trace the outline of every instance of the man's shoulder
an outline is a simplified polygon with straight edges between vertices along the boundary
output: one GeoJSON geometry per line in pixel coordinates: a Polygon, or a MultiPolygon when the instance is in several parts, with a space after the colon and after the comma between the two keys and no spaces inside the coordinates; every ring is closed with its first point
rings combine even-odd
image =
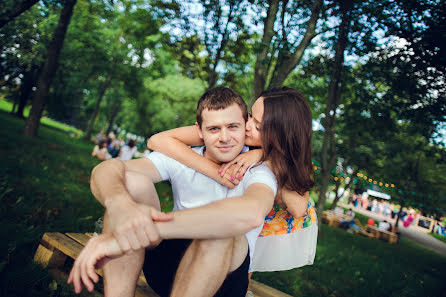
{"type": "Polygon", "coordinates": [[[254,183],[261,183],[265,184],[271,188],[273,189],[274,193],[276,193],[277,189],[277,181],[275,176],[271,169],[264,163],[260,163],[262,164],[252,166],[252,167],[247,170],[244,177],[242,181],[246,187],[254,183]]]}
{"type": "Polygon", "coordinates": [[[246,172],[246,174],[253,174],[251,175],[260,174],[269,174],[274,175],[271,169],[263,162],[264,163],[259,164],[255,164],[249,168],[246,172]]]}

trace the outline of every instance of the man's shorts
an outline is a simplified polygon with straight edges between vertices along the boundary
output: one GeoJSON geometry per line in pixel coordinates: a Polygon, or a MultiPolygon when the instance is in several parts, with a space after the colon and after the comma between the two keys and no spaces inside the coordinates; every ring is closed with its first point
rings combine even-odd
{"type": "MultiPolygon", "coordinates": [[[[148,283],[153,290],[161,297],[169,297],[177,269],[184,254],[193,240],[188,239],[175,239],[162,241],[160,245],[154,249],[150,250],[146,250],[145,259],[143,270],[148,283]]],[[[248,270],[250,263],[249,252],[239,268],[229,274],[220,288],[214,296],[223,297],[245,297],[248,286],[248,270]]]]}

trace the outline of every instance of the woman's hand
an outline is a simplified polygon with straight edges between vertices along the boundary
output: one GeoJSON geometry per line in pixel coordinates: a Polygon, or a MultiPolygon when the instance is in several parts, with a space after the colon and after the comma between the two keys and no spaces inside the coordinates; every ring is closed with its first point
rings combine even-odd
{"type": "Polygon", "coordinates": [[[229,162],[222,165],[218,171],[221,177],[228,176],[231,182],[236,181],[236,185],[242,179],[247,170],[251,165],[260,161],[262,157],[263,153],[261,149],[257,149],[244,153],[240,154],[233,160],[229,162]]]}

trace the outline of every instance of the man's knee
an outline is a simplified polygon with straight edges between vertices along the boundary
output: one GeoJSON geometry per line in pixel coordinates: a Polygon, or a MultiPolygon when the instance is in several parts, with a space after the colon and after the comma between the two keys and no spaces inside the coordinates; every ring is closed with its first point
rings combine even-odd
{"type": "Polygon", "coordinates": [[[155,187],[150,179],[145,175],[133,172],[126,171],[125,176],[125,182],[126,188],[129,193],[135,202],[144,204],[157,208],[155,209],[160,209],[159,201],[155,187]]]}

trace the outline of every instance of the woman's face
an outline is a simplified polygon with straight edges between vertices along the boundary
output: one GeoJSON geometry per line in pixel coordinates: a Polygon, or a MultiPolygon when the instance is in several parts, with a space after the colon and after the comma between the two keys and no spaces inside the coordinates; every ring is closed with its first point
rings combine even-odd
{"type": "Polygon", "coordinates": [[[251,111],[246,126],[246,133],[245,144],[249,146],[256,146],[261,147],[261,139],[260,128],[263,117],[264,109],[264,97],[259,97],[252,106],[251,111]]]}

